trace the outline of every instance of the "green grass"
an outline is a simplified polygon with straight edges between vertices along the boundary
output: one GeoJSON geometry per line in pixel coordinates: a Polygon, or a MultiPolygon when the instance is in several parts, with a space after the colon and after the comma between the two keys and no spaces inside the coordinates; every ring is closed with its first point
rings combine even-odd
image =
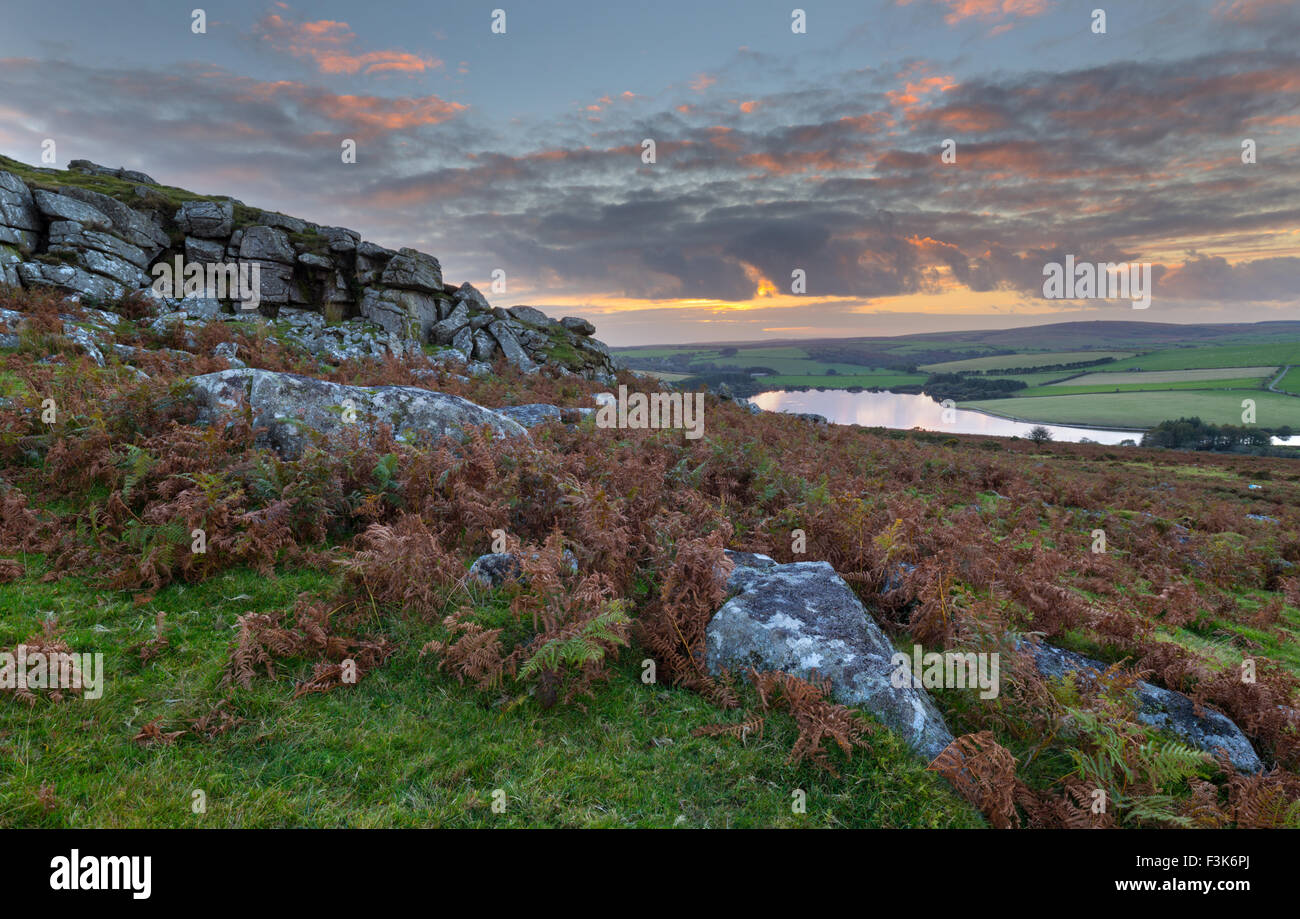
{"type": "Polygon", "coordinates": [[[1093,385],[1097,384],[1118,385],[1130,384],[1189,383],[1247,379],[1259,380],[1276,375],[1277,368],[1270,366],[1238,367],[1168,371],[1134,372],[1092,372],[1069,381],[1070,385],[1093,385]]]}
{"type": "Polygon", "coordinates": [[[1275,428],[1285,426],[1300,427],[1300,400],[1284,395],[1261,391],[1254,392],[1192,390],[1161,392],[1129,392],[1048,396],[966,402],[960,406],[1036,422],[1143,428],[1151,427],[1165,420],[1196,416],[1209,423],[1242,425],[1242,399],[1249,398],[1256,402],[1256,424],[1261,427],[1275,428]]]}
{"type": "MultiPolygon", "coordinates": [[[[1263,655],[1284,665],[1296,676],[1300,676],[1300,610],[1285,604],[1282,608],[1282,620],[1275,630],[1256,627],[1213,614],[1207,607],[1201,619],[1179,628],[1161,631],[1160,636],[1201,652],[1218,661],[1226,668],[1239,669],[1244,659],[1263,655]]],[[[1247,610],[1256,609],[1271,598],[1266,592],[1246,590],[1235,598],[1247,610]]]]}
{"type": "Polygon", "coordinates": [[[384,667],[352,687],[292,700],[293,680],[307,676],[307,664],[255,682],[251,691],[219,686],[237,614],[290,608],[299,591],[324,592],[331,584],[325,575],[284,572],[274,579],[239,570],[198,585],[168,587],[145,606],[72,580],[40,585],[40,565],[22,580],[0,587],[0,637],[7,648],[35,633],[47,611],[56,614],[74,651],[103,651],[107,676],[102,699],[26,705],[0,695],[0,826],[183,827],[381,826],[516,827],[982,826],[982,818],[886,730],[847,761],[835,750],[838,779],[810,765],[785,764],[797,730],[785,715],[770,715],[762,739],[693,738],[691,729],[723,720],[742,720],[740,712],[720,713],[698,694],[640,682],[640,653],[631,652],[583,710],[569,705],[543,712],[531,699],[462,687],[416,653],[433,628],[403,620],[380,624],[402,650],[384,667]],[[212,741],[185,734],[173,745],[141,747],[131,739],[143,724],[161,716],[164,730],[179,730],[221,698],[248,723],[212,741]],[[150,636],[156,609],[166,610],[171,647],[146,666],[127,650],[150,636]],[[41,783],[53,784],[57,806],[47,815],[37,803],[41,783]],[[792,813],[791,793],[806,791],[807,813],[792,813]],[[207,813],[191,812],[196,788],[207,795],[207,813]],[[492,812],[493,792],[505,792],[505,813],[492,812]]]}
{"type": "Polygon", "coordinates": [[[1300,363],[1300,342],[1284,342],[1273,344],[1262,344],[1176,348],[1157,351],[1129,358],[1098,368],[1099,372],[1115,372],[1140,368],[1145,371],[1161,371],[1270,365],[1277,367],[1293,363],[1300,363]]]}
{"type": "Polygon", "coordinates": [[[1017,370],[1104,360],[1108,358],[1120,359],[1129,357],[1133,352],[1115,351],[1062,351],[1058,352],[1026,353],[974,358],[923,365],[919,369],[935,373],[968,371],[1017,370]]]}
{"type": "MultiPolygon", "coordinates": [[[[1095,393],[1134,392],[1236,390],[1262,390],[1263,379],[1256,377],[1199,381],[1143,382],[1122,383],[1118,381],[1110,383],[1102,379],[1104,374],[1089,374],[1095,382],[1086,385],[1078,380],[1070,380],[1060,385],[1038,386],[1019,391],[1015,394],[1017,398],[1095,393]]],[[[1127,379],[1131,374],[1116,374],[1127,379]]]]}
{"type": "Polygon", "coordinates": [[[1300,367],[1293,367],[1287,371],[1280,380],[1274,384],[1276,389],[1295,394],[1300,395],[1300,367]]]}

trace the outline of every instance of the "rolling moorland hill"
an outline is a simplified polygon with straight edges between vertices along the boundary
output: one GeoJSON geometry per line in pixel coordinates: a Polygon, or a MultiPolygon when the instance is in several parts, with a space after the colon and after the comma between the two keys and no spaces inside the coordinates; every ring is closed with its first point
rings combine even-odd
{"type": "MultiPolygon", "coordinates": [[[[1270,457],[1211,456],[825,425],[702,393],[704,433],[600,424],[597,395],[647,381],[603,370],[588,326],[481,306],[475,316],[541,333],[540,360],[511,360],[500,338],[487,354],[438,345],[433,316],[392,330],[281,301],[249,315],[225,303],[102,291],[98,296],[49,283],[0,290],[0,648],[103,654],[103,693],[0,682],[0,824],[15,826],[720,826],[1279,827],[1300,825],[1300,462],[1270,457]],[[1000,660],[1001,684],[990,694],[943,682],[897,683],[852,662],[917,648],[1000,660]]],[[[40,221],[22,263],[90,272],[96,249],[133,219],[98,209],[103,227],[57,264],[35,259],[52,231],[40,221]]],[[[430,293],[435,317],[469,305],[445,288],[430,293]]]]}
{"type": "Polygon", "coordinates": [[[908,394],[925,393],[937,403],[950,398],[960,407],[1022,421],[1117,428],[1141,432],[1182,419],[1197,419],[1218,427],[1248,426],[1285,437],[1300,427],[1300,322],[1279,322],[1189,326],[1143,322],[1075,322],[1008,330],[943,333],[883,338],[624,348],[615,351],[621,365],[684,385],[725,385],[745,397],[771,390],[830,389],[908,394]]]}

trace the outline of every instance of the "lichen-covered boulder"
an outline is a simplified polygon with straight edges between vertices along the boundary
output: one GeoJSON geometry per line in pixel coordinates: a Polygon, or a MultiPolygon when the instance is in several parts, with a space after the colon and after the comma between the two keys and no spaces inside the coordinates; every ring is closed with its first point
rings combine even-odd
{"type": "Polygon", "coordinates": [[[240,242],[239,255],[241,259],[275,262],[291,266],[295,261],[297,255],[284,230],[268,226],[250,226],[245,229],[240,242]]]}
{"type": "Polygon", "coordinates": [[[532,403],[523,405],[500,407],[494,409],[497,413],[514,420],[526,428],[531,428],[550,421],[575,422],[586,416],[594,413],[594,409],[587,407],[564,409],[555,405],[544,403],[532,403]]]}
{"type": "Polygon", "coordinates": [[[930,759],[938,755],[953,739],[939,710],[924,689],[909,684],[897,689],[892,682],[894,648],[845,582],[826,561],[779,564],[765,555],[727,552],[735,566],[726,585],[733,595],[707,626],[707,666],[713,674],[749,668],[781,671],[803,678],[829,679],[834,701],[864,709],[898,732],[912,748],[930,759]]]}
{"type": "Polygon", "coordinates": [[[233,227],[234,207],[230,200],[221,201],[192,200],[183,202],[173,219],[182,233],[201,238],[225,238],[231,235],[233,227]]]}
{"type": "MultiPolygon", "coordinates": [[[[1197,716],[1192,700],[1183,694],[1142,681],[1136,687],[1139,720],[1157,730],[1165,731],[1193,747],[1214,754],[1217,749],[1225,750],[1233,766],[1241,772],[1252,773],[1260,771],[1263,765],[1250,742],[1233,721],[1217,711],[1203,706],[1203,715],[1197,716]]],[[[1108,668],[1103,662],[1041,642],[1028,643],[1036,668],[1046,677],[1061,678],[1071,673],[1093,670],[1100,673],[1108,668]]]]}
{"type": "Polygon", "coordinates": [[[198,423],[214,423],[225,413],[246,405],[252,414],[254,426],[267,428],[260,441],[287,458],[297,458],[313,439],[313,432],[329,439],[356,425],[364,432],[375,431],[382,424],[390,425],[398,439],[413,441],[422,437],[459,436],[466,428],[485,425],[501,437],[527,434],[518,423],[458,396],[405,386],[354,387],[299,375],[247,368],[221,371],[191,378],[192,394],[199,406],[198,423]]]}
{"type": "Polygon", "coordinates": [[[595,331],[594,325],[584,318],[578,317],[565,317],[559,320],[562,327],[571,332],[584,337],[594,335],[595,331]]]}
{"type": "Polygon", "coordinates": [[[380,281],[384,286],[435,294],[442,294],[443,290],[441,269],[438,260],[434,257],[409,248],[403,248],[389,260],[381,275],[380,281]]]}

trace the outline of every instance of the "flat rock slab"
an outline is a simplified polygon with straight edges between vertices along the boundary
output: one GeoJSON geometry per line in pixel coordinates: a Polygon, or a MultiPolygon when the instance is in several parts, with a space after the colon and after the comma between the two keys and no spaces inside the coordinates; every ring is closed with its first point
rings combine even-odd
{"type": "Polygon", "coordinates": [[[364,432],[388,423],[400,439],[414,440],[425,434],[432,437],[459,436],[466,427],[487,425],[499,436],[525,436],[526,430],[516,422],[460,397],[415,387],[395,386],[360,387],[340,384],[292,374],[243,367],[192,377],[192,393],[199,406],[198,423],[212,423],[244,403],[252,410],[254,426],[267,428],[261,442],[288,458],[297,458],[312,439],[311,431],[332,437],[357,424],[364,432]]]}
{"type": "MultiPolygon", "coordinates": [[[[1222,714],[1203,706],[1204,717],[1197,717],[1192,700],[1184,694],[1140,681],[1136,687],[1139,720],[1157,730],[1166,731],[1189,745],[1213,754],[1220,748],[1225,749],[1233,766],[1241,772],[1250,773],[1262,771],[1263,765],[1250,742],[1234,722],[1222,714]]],[[[1037,668],[1044,676],[1060,679],[1070,673],[1091,670],[1103,672],[1108,668],[1105,663],[1037,641],[1029,646],[1037,668]]]]}
{"type": "Polygon", "coordinates": [[[768,556],[728,551],[735,565],[727,586],[735,595],[718,611],[707,628],[707,664],[712,674],[749,668],[781,671],[806,679],[829,679],[834,701],[867,710],[899,734],[918,752],[933,759],[953,740],[940,712],[924,689],[891,685],[895,649],[854,593],[828,562],[777,563],[768,556]]]}

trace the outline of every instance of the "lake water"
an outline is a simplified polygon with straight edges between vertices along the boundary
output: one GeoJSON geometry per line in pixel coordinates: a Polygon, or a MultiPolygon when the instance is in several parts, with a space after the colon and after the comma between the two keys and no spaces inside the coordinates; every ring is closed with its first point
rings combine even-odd
{"type": "MultiPolygon", "coordinates": [[[[903,394],[884,392],[849,392],[844,390],[770,391],[753,396],[750,400],[766,411],[819,414],[834,423],[907,430],[918,427],[932,432],[1025,437],[1036,424],[1019,422],[965,409],[952,409],[946,419],[944,406],[925,395],[903,394]]],[[[1084,438],[1103,444],[1117,444],[1127,439],[1141,442],[1141,432],[1044,424],[1056,441],[1077,442],[1084,438]]]]}

